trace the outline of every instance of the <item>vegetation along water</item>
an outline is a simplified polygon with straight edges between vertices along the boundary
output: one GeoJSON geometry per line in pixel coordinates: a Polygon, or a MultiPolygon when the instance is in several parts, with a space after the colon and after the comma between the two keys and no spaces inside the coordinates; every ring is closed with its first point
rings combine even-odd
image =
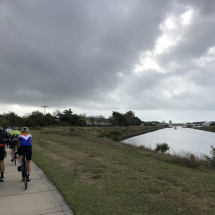
{"type": "Polygon", "coordinates": [[[193,154],[186,158],[182,158],[162,153],[157,153],[142,146],[140,147],[130,145],[114,140],[113,136],[120,137],[119,133],[123,134],[135,132],[133,127],[133,132],[129,131],[130,127],[126,127],[127,131],[122,128],[111,128],[114,130],[98,130],[98,128],[69,128],[65,129],[58,128],[54,129],[49,128],[41,130],[32,130],[34,146],[33,160],[40,166],[61,192],[72,209],[75,214],[164,214],[214,214],[215,206],[215,172],[212,166],[208,162],[199,161],[193,154]]]}

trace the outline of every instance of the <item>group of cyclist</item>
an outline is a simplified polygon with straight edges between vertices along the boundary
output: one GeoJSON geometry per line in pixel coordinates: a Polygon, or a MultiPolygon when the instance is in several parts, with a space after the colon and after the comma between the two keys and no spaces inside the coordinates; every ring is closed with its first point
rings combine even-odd
{"type": "Polygon", "coordinates": [[[20,132],[16,126],[12,127],[8,126],[5,128],[0,127],[0,170],[1,174],[0,178],[0,182],[4,182],[5,178],[4,177],[5,167],[4,163],[4,159],[6,155],[6,147],[10,146],[11,150],[11,162],[14,162],[14,156],[16,152],[18,155],[18,165],[17,169],[20,173],[22,169],[22,154],[27,152],[26,156],[26,160],[28,172],[28,176],[27,178],[29,182],[32,179],[30,178],[31,172],[31,167],[32,147],[32,136],[33,135],[29,134],[29,130],[27,127],[23,127],[20,132]]]}

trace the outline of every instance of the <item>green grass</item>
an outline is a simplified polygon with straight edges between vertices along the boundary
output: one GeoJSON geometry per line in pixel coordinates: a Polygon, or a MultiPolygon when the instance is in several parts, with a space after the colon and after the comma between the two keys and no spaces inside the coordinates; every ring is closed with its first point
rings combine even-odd
{"type": "Polygon", "coordinates": [[[57,134],[55,133],[62,134],[77,135],[79,136],[83,134],[94,137],[106,137],[113,140],[117,141],[121,141],[128,138],[142,134],[158,130],[163,128],[160,126],[125,126],[101,127],[61,127],[57,126],[59,127],[44,127],[40,130],[44,133],[52,133],[57,134]]]}
{"type": "Polygon", "coordinates": [[[87,139],[79,136],[68,136],[57,134],[45,134],[38,131],[32,131],[33,139],[33,160],[39,165],[58,188],[76,215],[82,215],[89,214],[98,215],[103,214],[108,215],[129,214],[127,215],[148,214],[196,214],[214,214],[215,206],[215,171],[203,168],[194,169],[168,163],[156,158],[153,153],[147,151],[143,153],[128,147],[115,143],[111,144],[87,139]]]}

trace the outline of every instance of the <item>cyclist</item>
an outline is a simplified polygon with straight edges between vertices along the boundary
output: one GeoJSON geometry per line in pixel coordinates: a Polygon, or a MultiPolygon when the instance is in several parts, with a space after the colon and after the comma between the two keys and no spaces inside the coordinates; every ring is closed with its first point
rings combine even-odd
{"type": "Polygon", "coordinates": [[[8,142],[10,145],[10,135],[9,135],[12,130],[13,130],[10,126],[8,130],[7,128],[7,135],[9,142],[8,142]]]}
{"type": "Polygon", "coordinates": [[[30,130],[26,127],[21,128],[22,134],[19,135],[17,141],[18,157],[18,166],[17,168],[19,172],[21,171],[21,167],[22,155],[23,152],[27,152],[28,154],[26,156],[26,160],[28,172],[28,181],[32,180],[31,179],[30,177],[31,171],[31,166],[32,148],[32,135],[28,133],[29,131],[30,130]]]}
{"type": "Polygon", "coordinates": [[[19,135],[20,135],[20,131],[18,131],[16,126],[14,126],[13,125],[12,130],[9,134],[10,139],[11,141],[10,140],[11,150],[11,162],[15,161],[14,160],[14,150],[16,151],[17,140],[19,135]]]}
{"type": "Polygon", "coordinates": [[[5,150],[5,143],[4,145],[5,136],[2,129],[0,129],[0,169],[1,175],[0,182],[4,182],[4,173],[5,169],[4,160],[5,152],[4,154],[5,150]]]}
{"type": "Polygon", "coordinates": [[[8,133],[9,128],[10,130],[10,126],[7,126],[5,130],[4,129],[5,138],[7,145],[7,149],[8,147],[9,143],[8,145],[9,141],[9,136],[7,135],[8,133]]]}

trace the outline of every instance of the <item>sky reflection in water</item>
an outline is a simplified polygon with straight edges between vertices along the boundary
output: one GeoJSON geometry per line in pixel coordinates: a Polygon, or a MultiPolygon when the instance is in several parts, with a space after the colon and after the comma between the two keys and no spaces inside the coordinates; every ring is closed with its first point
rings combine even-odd
{"type": "Polygon", "coordinates": [[[167,128],[163,129],[153,132],[141,135],[124,140],[123,142],[133,144],[138,146],[143,145],[152,149],[155,149],[157,143],[167,143],[170,147],[170,153],[173,154],[173,150],[177,153],[190,152],[194,153],[196,155],[204,155],[202,154],[210,155],[211,145],[215,146],[215,133],[209,132],[193,129],[187,128],[183,128],[178,126],[176,131],[174,128],[167,128]]]}

